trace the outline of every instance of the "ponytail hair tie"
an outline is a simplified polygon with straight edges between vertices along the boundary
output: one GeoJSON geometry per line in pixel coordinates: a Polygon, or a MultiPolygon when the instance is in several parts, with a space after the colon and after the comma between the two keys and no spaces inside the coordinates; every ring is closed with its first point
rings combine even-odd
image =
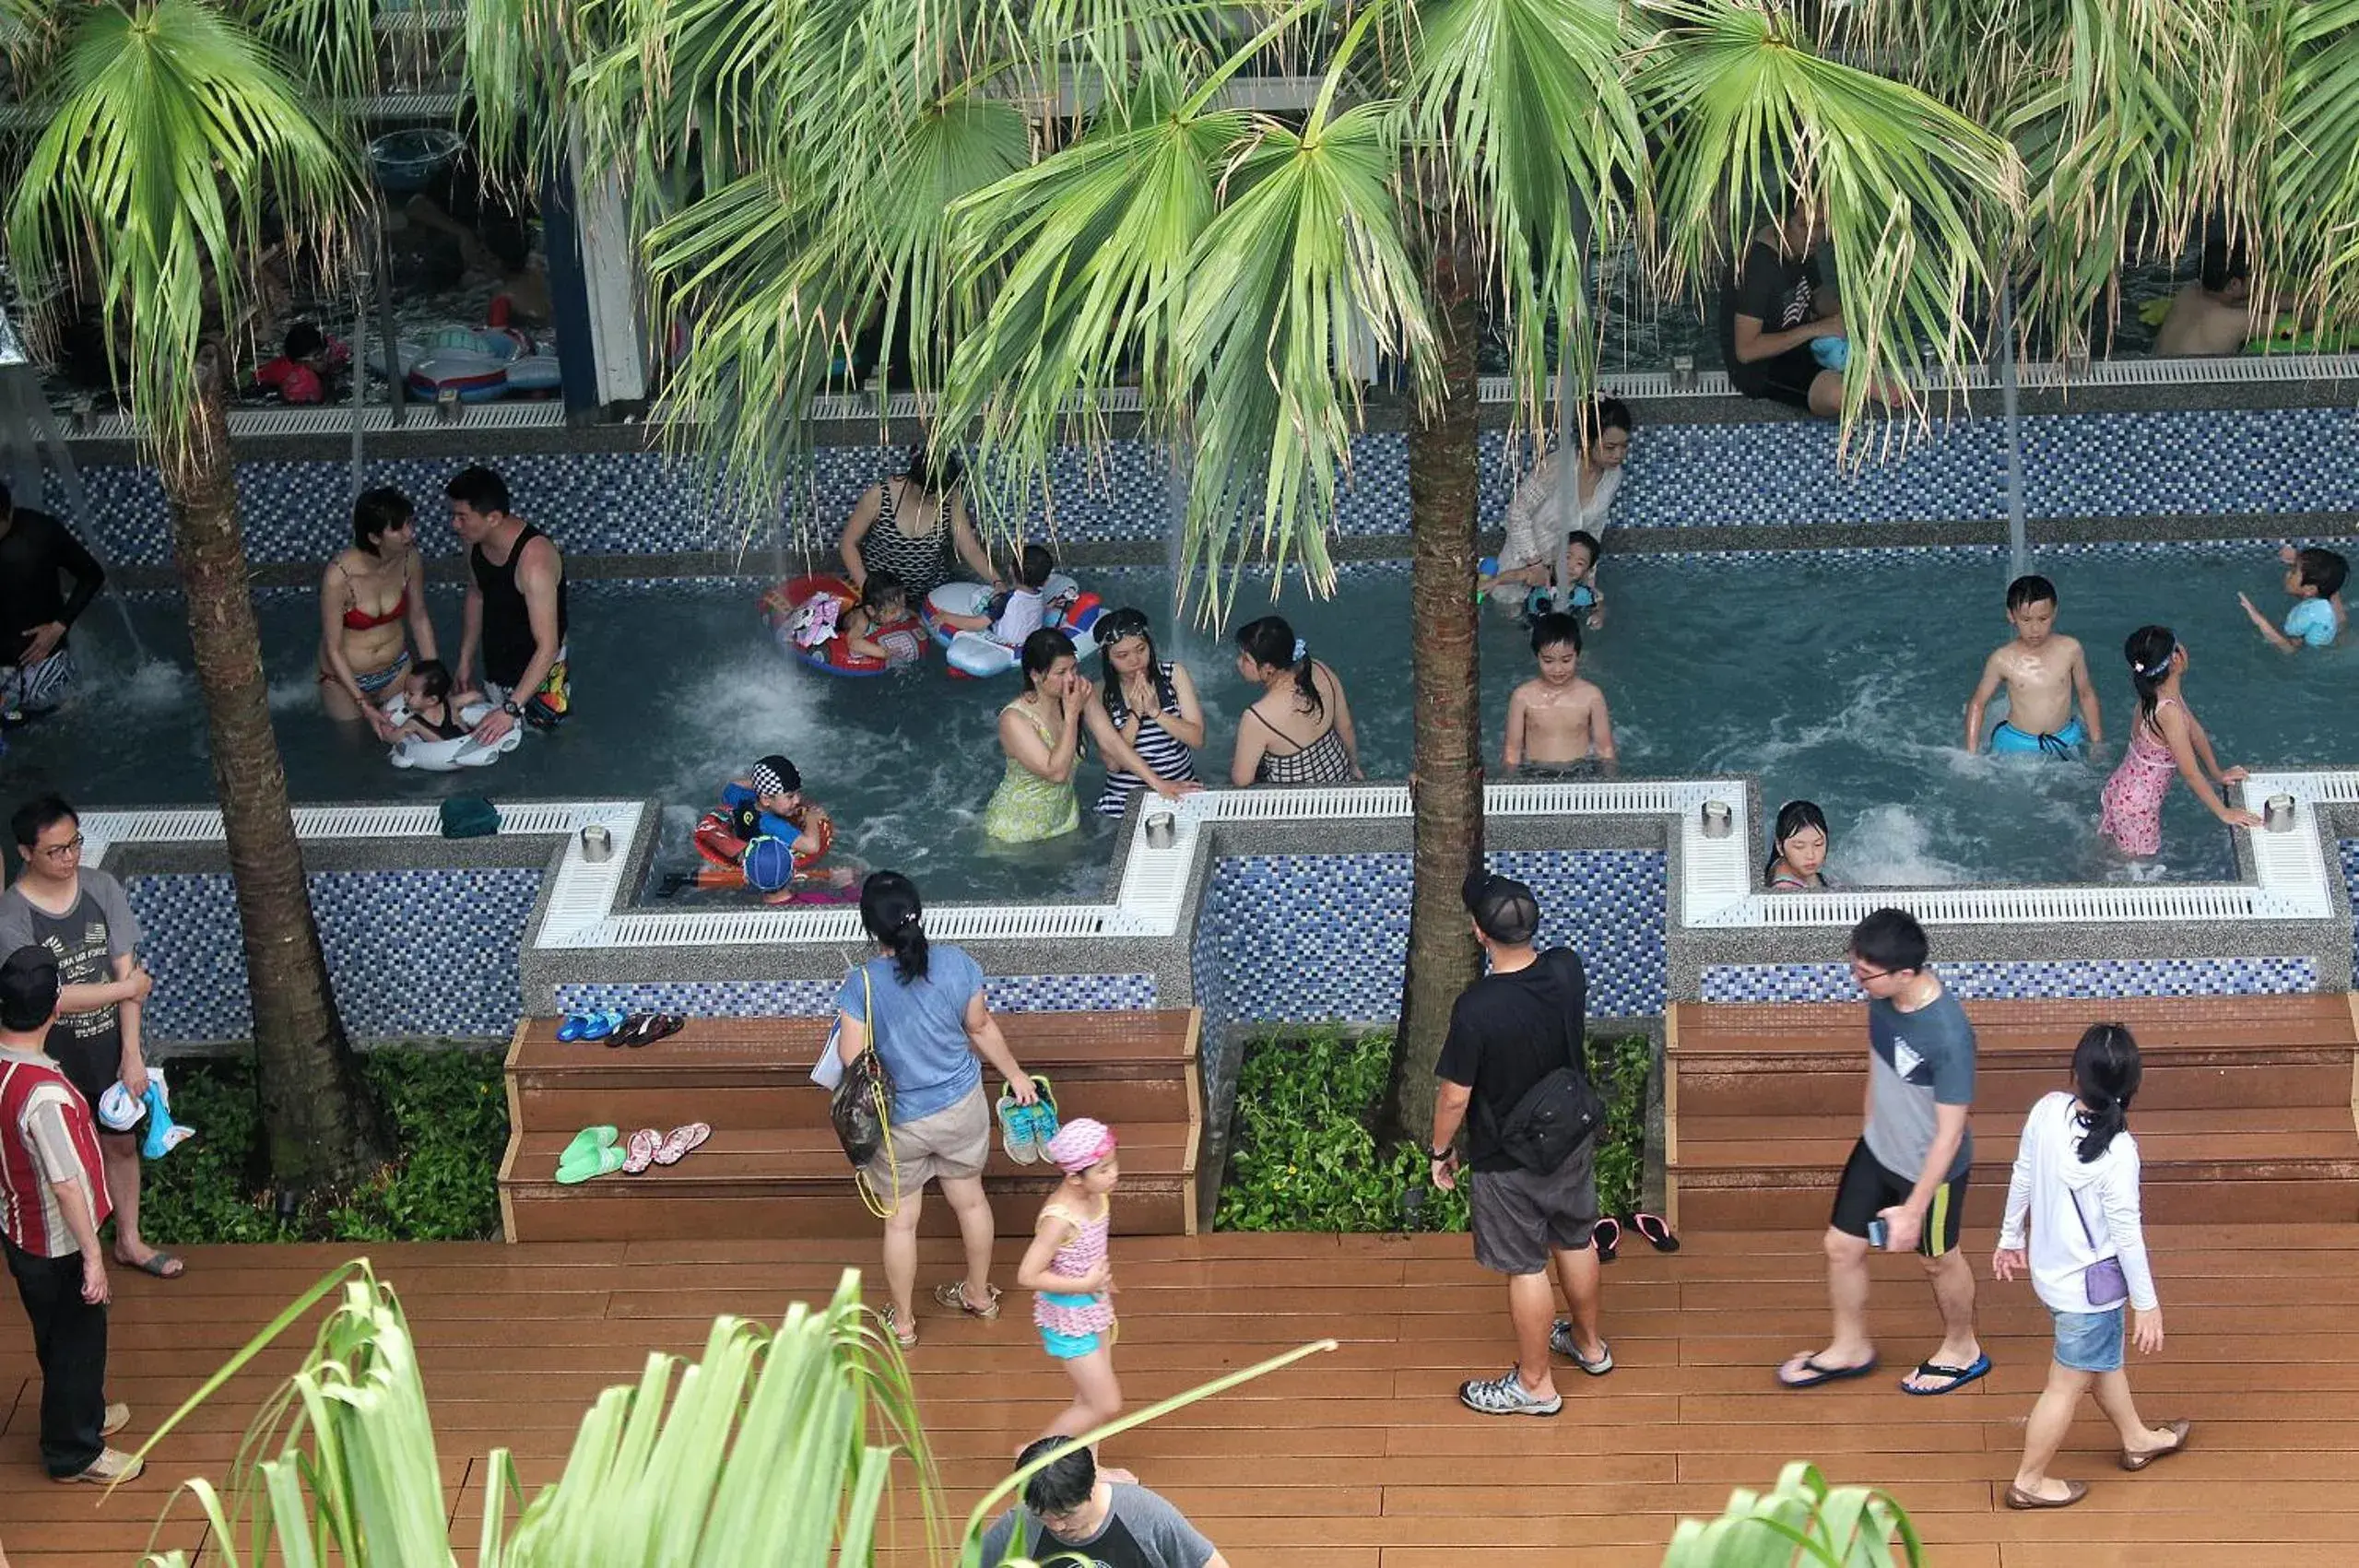
{"type": "Polygon", "coordinates": [[[1307,644],[1304,639],[1297,637],[1292,644],[1292,656],[1293,661],[1299,663],[1304,658],[1307,653],[1307,644]]]}
{"type": "Polygon", "coordinates": [[[921,917],[919,911],[914,909],[907,912],[896,925],[895,930],[906,928],[918,923],[921,917]]]}

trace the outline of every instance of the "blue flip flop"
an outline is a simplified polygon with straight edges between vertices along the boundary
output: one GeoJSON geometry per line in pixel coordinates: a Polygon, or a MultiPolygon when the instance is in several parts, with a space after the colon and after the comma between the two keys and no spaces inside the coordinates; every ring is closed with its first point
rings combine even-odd
{"type": "Polygon", "coordinates": [[[589,1015],[578,1037],[581,1041],[602,1041],[621,1027],[629,1017],[623,1011],[611,1009],[589,1015]]]}
{"type": "Polygon", "coordinates": [[[1922,1377],[1943,1377],[1951,1380],[1939,1388],[1912,1388],[1905,1379],[1901,1385],[1904,1392],[1916,1397],[1939,1397],[1954,1391],[1988,1374],[1993,1367],[1987,1353],[1978,1355],[1971,1365],[1964,1367],[1936,1363],[1929,1361],[1920,1363],[1912,1375],[1922,1377]]]}
{"type": "Polygon", "coordinates": [[[1812,1356],[1805,1358],[1799,1370],[1808,1375],[1789,1380],[1780,1373],[1777,1379],[1782,1387],[1791,1390],[1806,1389],[1826,1384],[1866,1377],[1878,1370],[1879,1361],[1874,1357],[1858,1365],[1843,1367],[1825,1367],[1812,1356]]]}
{"type": "Polygon", "coordinates": [[[568,1014],[558,1028],[556,1038],[562,1043],[572,1043],[585,1038],[584,1031],[603,1014],[590,1011],[576,1011],[568,1014]]]}

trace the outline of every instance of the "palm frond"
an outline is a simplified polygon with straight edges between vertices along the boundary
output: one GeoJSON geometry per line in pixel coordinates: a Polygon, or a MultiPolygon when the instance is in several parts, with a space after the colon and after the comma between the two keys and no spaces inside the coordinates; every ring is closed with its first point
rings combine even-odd
{"type": "Polygon", "coordinates": [[[284,222],[289,241],[333,253],[360,197],[349,146],[332,136],[293,80],[243,31],[201,0],[157,0],[132,7],[91,6],[80,11],[53,76],[34,95],[45,113],[6,213],[14,261],[33,278],[69,277],[99,306],[112,351],[128,360],[127,390],[133,412],[161,442],[181,441],[199,390],[192,368],[207,332],[240,326],[266,217],[284,222]]]}
{"type": "Polygon", "coordinates": [[[1844,419],[1847,431],[1863,411],[1871,378],[1900,371],[1921,343],[1946,367],[1963,364],[1973,348],[1962,305],[1971,289],[1988,290],[2023,203],[2020,162],[2002,140],[1906,85],[1812,54],[1784,14],[1761,0],[1666,0],[1657,7],[1672,24],[1646,51],[1636,87],[1650,135],[1661,148],[1656,165],[1657,212],[1665,228],[1662,270],[1669,289],[1701,290],[1719,281],[1742,253],[1745,235],[1763,218],[1799,201],[1823,200],[1852,342],[1844,419]]]}
{"type": "Polygon", "coordinates": [[[1626,74],[1637,40],[1618,0],[1445,0],[1418,10],[1413,69],[1408,88],[1412,133],[1440,163],[1452,214],[1478,236],[1478,253],[1495,289],[1495,313],[1507,326],[1518,423],[1541,424],[1550,328],[1557,334],[1556,370],[1582,383],[1593,372],[1596,337],[1587,289],[1589,257],[1618,245],[1631,230],[1630,204],[1646,200],[1646,148],[1626,74]]]}

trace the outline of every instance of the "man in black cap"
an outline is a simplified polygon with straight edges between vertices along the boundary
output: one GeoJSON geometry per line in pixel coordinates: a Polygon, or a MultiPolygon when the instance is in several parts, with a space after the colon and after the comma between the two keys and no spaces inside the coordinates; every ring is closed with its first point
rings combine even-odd
{"type": "Polygon", "coordinates": [[[1490,972],[1458,998],[1436,1071],[1440,1080],[1429,1154],[1433,1186],[1454,1189],[1460,1160],[1452,1141],[1464,1125],[1475,1258],[1482,1267],[1508,1276],[1510,1314],[1517,1342],[1517,1363],[1498,1378],[1468,1380],[1458,1391],[1462,1403],[1482,1414],[1554,1416],[1563,1407],[1550,1369],[1551,1350],[1594,1377],[1613,1370],[1610,1350],[1598,1333],[1598,1258],[1590,1243],[1598,1210],[1594,1178],[1595,1137],[1603,1109],[1587,1079],[1586,1043],[1586,977],[1578,956],[1565,948],[1535,950],[1540,914],[1532,889],[1518,880],[1477,871],[1463,891],[1490,972]],[[1571,1315],[1556,1318],[1548,1272],[1551,1257],[1571,1315]]]}

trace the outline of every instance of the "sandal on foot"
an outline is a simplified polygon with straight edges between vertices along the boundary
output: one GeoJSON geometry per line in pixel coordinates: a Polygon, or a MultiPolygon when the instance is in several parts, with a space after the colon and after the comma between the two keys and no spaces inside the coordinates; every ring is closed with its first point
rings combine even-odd
{"type": "Polygon", "coordinates": [[[1677,1252],[1681,1247],[1680,1238],[1672,1232],[1667,1220],[1658,1215],[1644,1211],[1636,1211],[1628,1216],[1625,1221],[1626,1228],[1636,1232],[1657,1251],[1667,1253],[1677,1252]]]}
{"type": "Polygon", "coordinates": [[[986,1303],[979,1306],[969,1301],[964,1289],[964,1280],[936,1286],[932,1295],[938,1303],[981,1321],[995,1321],[1000,1314],[1001,1291],[996,1286],[990,1287],[986,1303]]]}
{"type": "Polygon", "coordinates": [[[1805,1389],[1830,1383],[1860,1378],[1872,1374],[1878,1368],[1878,1358],[1872,1356],[1865,1362],[1854,1366],[1830,1367],[1821,1363],[1814,1353],[1803,1358],[1796,1371],[1807,1375],[1788,1378],[1781,1366],[1777,1374],[1778,1383],[1787,1389],[1805,1389]]]}
{"type": "Polygon", "coordinates": [[[653,1154],[654,1163],[665,1166],[673,1165],[708,1140],[713,1132],[709,1125],[697,1121],[674,1129],[653,1154]]]}
{"type": "Polygon", "coordinates": [[[2054,1510],[2071,1506],[2085,1499],[2089,1489],[2085,1483],[2078,1481],[2065,1481],[2066,1494],[2060,1498],[2049,1498],[2026,1491],[2011,1483],[2007,1488],[2004,1500],[2008,1509],[2019,1511],[2054,1510]]]}
{"type": "Polygon", "coordinates": [[[185,1264],[175,1256],[160,1249],[150,1253],[146,1259],[135,1261],[117,1253],[116,1261],[122,1266],[160,1279],[177,1279],[185,1272],[185,1264]]]}
{"type": "Polygon", "coordinates": [[[1622,1230],[1621,1221],[1608,1215],[1598,1220],[1593,1226],[1592,1243],[1602,1265],[1616,1262],[1622,1230]]]}
{"type": "Polygon", "coordinates": [[[2184,1451],[2188,1444],[2192,1423],[2185,1419],[2167,1423],[2164,1429],[2172,1432],[2174,1441],[2167,1446],[2141,1454],[2135,1454],[2124,1449],[2119,1461],[2121,1470],[2133,1472],[2141,1470],[2157,1460],[2184,1451]]]}
{"type": "Polygon", "coordinates": [[[1600,1338],[1600,1353],[1593,1360],[1583,1357],[1574,1338],[1570,1320],[1558,1318],[1552,1326],[1550,1339],[1551,1351],[1571,1361],[1585,1374],[1594,1377],[1601,1377],[1612,1372],[1615,1365],[1610,1345],[1600,1338]]]}
{"type": "Polygon", "coordinates": [[[1917,1397],[1937,1397],[1945,1395],[1987,1375],[1993,1367],[1987,1353],[1979,1355],[1972,1364],[1963,1367],[1938,1363],[1928,1361],[1920,1363],[1911,1376],[1917,1378],[1940,1378],[1948,1380],[1940,1386],[1926,1388],[1912,1386],[1905,1377],[1900,1385],[1904,1392],[1917,1397]]]}
{"type": "Polygon", "coordinates": [[[1554,1417],[1563,1409],[1561,1396],[1552,1392],[1544,1397],[1533,1394],[1523,1385],[1518,1372],[1512,1367],[1499,1378],[1469,1380],[1461,1385],[1457,1396],[1467,1408],[1486,1415],[1526,1415],[1537,1417],[1554,1417]]]}
{"type": "Polygon", "coordinates": [[[914,1349],[919,1341],[914,1326],[902,1324],[896,1309],[890,1303],[877,1310],[879,1324],[902,1351],[914,1349]]]}

